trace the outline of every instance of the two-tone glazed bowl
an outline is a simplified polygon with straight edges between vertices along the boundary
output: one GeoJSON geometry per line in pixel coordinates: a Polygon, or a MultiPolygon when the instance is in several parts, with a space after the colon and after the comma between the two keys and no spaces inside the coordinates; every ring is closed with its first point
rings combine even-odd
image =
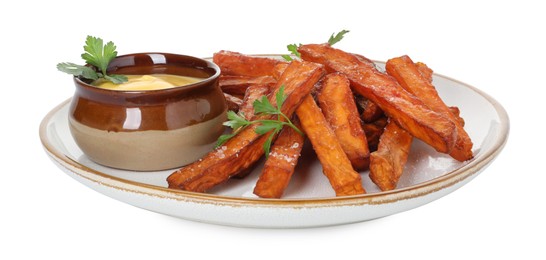
{"type": "Polygon", "coordinates": [[[189,85],[159,90],[125,91],[102,89],[92,85],[90,81],[76,77],[74,79],[76,90],[70,106],[69,119],[70,130],[77,144],[87,157],[96,163],[111,167],[129,170],[144,171],[164,170],[179,167],[195,161],[212,149],[218,137],[224,130],[222,124],[226,119],[227,104],[218,84],[220,70],[218,66],[209,61],[189,56],[163,53],[140,53],[116,57],[109,65],[108,72],[112,74],[137,75],[156,74],[168,74],[204,78],[200,81],[189,85]]]}

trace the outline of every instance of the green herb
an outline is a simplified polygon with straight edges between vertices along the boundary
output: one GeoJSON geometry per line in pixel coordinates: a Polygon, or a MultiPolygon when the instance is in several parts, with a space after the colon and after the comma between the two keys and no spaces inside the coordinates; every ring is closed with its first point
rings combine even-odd
{"type": "Polygon", "coordinates": [[[255,124],[261,124],[254,129],[257,134],[262,135],[271,132],[263,147],[266,157],[268,157],[273,137],[281,131],[284,126],[289,126],[303,136],[303,132],[296,127],[291,121],[281,110],[282,105],[287,97],[284,93],[284,86],[281,86],[276,95],[276,107],[271,104],[266,96],[262,96],[261,98],[254,101],[253,105],[254,111],[256,115],[277,115],[277,119],[261,119],[249,121],[242,116],[232,111],[228,111],[227,116],[229,120],[222,124],[234,129],[233,133],[223,135],[218,138],[216,147],[220,146],[233,137],[240,131],[250,125],[255,124]]]}
{"type": "Polygon", "coordinates": [[[82,77],[89,79],[95,80],[99,79],[97,74],[91,67],[79,65],[72,63],[67,62],[65,63],[59,63],[57,66],[58,70],[59,70],[66,73],[78,76],[84,76],[82,77]]]}
{"type": "Polygon", "coordinates": [[[111,41],[103,45],[103,39],[91,36],[87,36],[84,48],[85,52],[80,56],[85,60],[87,65],[90,65],[94,67],[79,65],[67,62],[57,64],[57,69],[63,72],[76,76],[80,76],[87,79],[96,80],[100,78],[103,78],[116,84],[118,84],[128,81],[127,77],[123,75],[107,74],[106,72],[109,64],[117,55],[116,46],[111,41]]]}
{"type": "MultiPolygon", "coordinates": [[[[301,46],[301,44],[298,45],[294,44],[289,44],[288,46],[287,44],[287,48],[291,53],[291,54],[299,58],[301,58],[301,56],[297,49],[298,49],[299,46],[301,46]]],[[[283,58],[287,61],[291,61],[293,60],[291,56],[289,55],[282,55],[283,58]]]]}
{"type": "Polygon", "coordinates": [[[331,35],[328,41],[328,44],[331,46],[338,42],[342,40],[345,34],[349,32],[348,30],[342,30],[342,31],[338,33],[334,36],[334,34],[331,35]]]}

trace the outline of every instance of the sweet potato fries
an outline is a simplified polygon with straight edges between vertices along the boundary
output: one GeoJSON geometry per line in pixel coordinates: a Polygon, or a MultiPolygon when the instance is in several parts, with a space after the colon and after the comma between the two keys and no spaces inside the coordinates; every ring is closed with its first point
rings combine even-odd
{"type": "Polygon", "coordinates": [[[386,66],[386,73],[379,71],[371,60],[363,56],[332,48],[330,44],[308,44],[297,47],[302,59],[289,62],[260,56],[251,56],[225,50],[214,54],[213,59],[223,71],[219,84],[234,108],[247,120],[281,120],[279,116],[254,113],[253,103],[265,95],[271,104],[276,104],[276,94],[283,88],[286,99],[279,110],[287,116],[285,122],[292,120],[305,136],[286,126],[280,132],[257,133],[260,123],[250,125],[235,131],[232,138],[199,160],[171,174],[167,179],[170,188],[199,192],[204,192],[234,176],[244,177],[264,154],[263,145],[268,143],[272,133],[280,133],[273,141],[263,169],[254,189],[254,194],[264,198],[281,198],[296,168],[305,139],[309,140],[322,166],[323,172],[337,196],[364,194],[361,174],[369,167],[371,181],[384,191],[395,189],[402,174],[414,138],[420,139],[439,152],[446,153],[461,162],[472,158],[472,143],[464,128],[464,122],[457,107],[449,107],[442,101],[433,85],[433,71],[423,63],[415,63],[407,56],[390,59],[386,66]]]}
{"type": "Polygon", "coordinates": [[[425,71],[425,77],[421,71],[427,66],[423,64],[417,65],[407,56],[403,56],[387,60],[386,67],[387,73],[395,78],[403,88],[417,97],[421,100],[431,109],[451,121],[456,127],[456,139],[454,147],[450,154],[454,158],[460,161],[468,160],[472,158],[472,143],[468,135],[456,116],[452,113],[450,109],[442,100],[439,96],[435,88],[430,81],[430,75],[429,77],[425,71]]]}
{"type": "Polygon", "coordinates": [[[327,70],[331,72],[336,71],[342,73],[348,77],[351,82],[354,91],[371,100],[375,103],[391,118],[399,125],[414,136],[422,140],[433,147],[439,152],[448,153],[453,149],[457,133],[455,123],[427,107],[422,101],[402,88],[392,77],[380,72],[373,66],[354,55],[334,48],[327,44],[309,44],[300,46],[297,50],[301,53],[302,59],[318,63],[325,65],[327,70]]]}

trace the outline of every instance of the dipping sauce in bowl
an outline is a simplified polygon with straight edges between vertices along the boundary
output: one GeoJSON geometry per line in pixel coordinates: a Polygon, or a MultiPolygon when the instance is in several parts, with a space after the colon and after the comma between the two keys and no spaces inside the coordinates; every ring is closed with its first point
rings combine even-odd
{"type": "Polygon", "coordinates": [[[153,75],[127,75],[128,81],[120,84],[116,84],[110,81],[105,80],[102,78],[93,82],[92,81],[92,85],[105,89],[124,91],[154,90],[165,89],[176,87],[183,86],[195,83],[204,79],[200,78],[165,74],[155,74],[153,75]]]}
{"type": "Polygon", "coordinates": [[[95,82],[74,77],[76,89],[71,103],[69,121],[70,130],[76,142],[85,155],[95,162],[106,166],[128,170],[149,171],[177,168],[197,160],[212,149],[218,137],[225,130],[222,124],[226,119],[227,104],[218,84],[220,69],[213,62],[190,56],[162,53],[140,53],[116,57],[109,65],[108,73],[127,75],[130,80],[124,84],[116,85],[99,81],[95,82]]]}

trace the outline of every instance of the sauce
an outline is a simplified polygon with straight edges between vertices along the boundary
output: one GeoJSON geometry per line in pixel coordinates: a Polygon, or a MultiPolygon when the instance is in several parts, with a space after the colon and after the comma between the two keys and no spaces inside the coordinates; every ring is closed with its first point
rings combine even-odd
{"type": "Polygon", "coordinates": [[[92,83],[92,85],[102,88],[106,89],[122,91],[132,91],[153,90],[166,89],[181,86],[188,85],[202,80],[202,78],[198,78],[192,77],[182,76],[167,74],[153,74],[151,75],[125,75],[128,77],[128,81],[121,84],[115,84],[109,81],[102,79],[97,80],[92,83]]]}

